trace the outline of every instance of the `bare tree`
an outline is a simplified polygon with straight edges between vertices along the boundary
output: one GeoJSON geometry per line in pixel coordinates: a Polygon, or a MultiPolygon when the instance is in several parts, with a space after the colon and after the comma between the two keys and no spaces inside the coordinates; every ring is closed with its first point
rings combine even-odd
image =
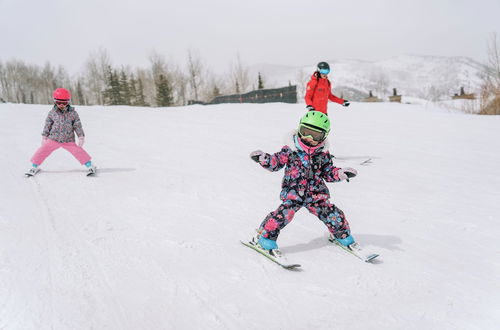
{"type": "Polygon", "coordinates": [[[104,104],[104,98],[103,94],[106,87],[108,69],[112,66],[112,62],[108,53],[104,48],[100,48],[98,51],[90,54],[85,66],[86,86],[90,92],[90,95],[87,101],[91,104],[104,104]]]}
{"type": "Polygon", "coordinates": [[[143,106],[148,106],[153,105],[156,96],[155,89],[155,84],[152,72],[151,70],[140,68],[136,70],[136,75],[138,82],[138,93],[142,88],[143,94],[142,96],[143,106]]]}
{"type": "Polygon", "coordinates": [[[178,68],[173,72],[173,85],[174,91],[175,103],[179,105],[188,105],[188,93],[189,77],[185,74],[178,68]]]}
{"type": "Polygon", "coordinates": [[[189,85],[191,89],[192,93],[191,97],[194,97],[194,100],[199,100],[199,94],[201,86],[203,82],[203,75],[204,67],[200,58],[198,54],[193,52],[192,50],[188,50],[188,73],[189,85]]]}
{"type": "Polygon", "coordinates": [[[42,92],[45,93],[45,100],[48,104],[52,102],[52,91],[57,87],[55,70],[54,69],[49,62],[46,62],[43,68],[41,73],[43,82],[44,88],[42,92]]]}
{"type": "Polygon", "coordinates": [[[201,93],[201,100],[208,102],[212,101],[216,97],[222,95],[223,91],[227,89],[227,85],[225,80],[222,76],[218,76],[214,74],[209,70],[205,70],[205,76],[204,74],[206,83],[203,86],[201,93]]]}
{"type": "Polygon", "coordinates": [[[484,70],[483,81],[483,85],[481,90],[480,105],[481,109],[480,114],[500,115],[500,47],[496,33],[492,33],[488,45],[488,60],[484,70]]]}
{"type": "Polygon", "coordinates": [[[498,40],[497,34],[493,33],[490,38],[488,49],[487,77],[489,81],[493,86],[498,88],[500,85],[500,46],[498,40]]]}
{"type": "Polygon", "coordinates": [[[247,92],[251,83],[249,76],[248,70],[243,64],[239,55],[237,55],[236,63],[231,67],[231,74],[232,84],[234,87],[234,92],[238,93],[242,93],[247,92]]]}
{"type": "Polygon", "coordinates": [[[3,63],[0,60],[0,102],[5,102],[6,94],[7,94],[8,80],[6,80],[3,63]]]}
{"type": "Polygon", "coordinates": [[[151,72],[153,76],[154,82],[157,83],[160,75],[164,75],[168,72],[167,63],[164,56],[158,53],[154,50],[150,53],[149,59],[151,68],[151,72]]]}
{"type": "Polygon", "coordinates": [[[304,69],[302,69],[296,74],[297,86],[297,94],[298,99],[301,99],[305,97],[305,95],[307,84],[309,80],[310,74],[304,71],[304,69]]]}

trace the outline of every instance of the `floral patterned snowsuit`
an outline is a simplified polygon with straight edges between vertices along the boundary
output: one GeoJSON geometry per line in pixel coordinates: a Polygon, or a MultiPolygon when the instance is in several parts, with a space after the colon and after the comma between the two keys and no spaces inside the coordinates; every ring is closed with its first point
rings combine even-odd
{"type": "Polygon", "coordinates": [[[337,238],[344,238],[350,235],[349,225],[342,211],[329,201],[330,195],[325,182],[336,182],[340,181],[338,174],[339,168],[334,166],[329,151],[323,151],[324,146],[317,147],[310,155],[299,145],[296,134],[294,137],[293,149],[286,145],[280,151],[274,154],[265,154],[265,160],[259,164],[270,171],[277,171],[285,167],[285,173],[282,183],[282,190],[279,196],[283,202],[276,210],[268,214],[260,226],[261,236],[273,240],[277,240],[279,233],[293,218],[296,212],[302,207],[306,207],[309,212],[317,216],[327,227],[330,232],[337,238]]]}

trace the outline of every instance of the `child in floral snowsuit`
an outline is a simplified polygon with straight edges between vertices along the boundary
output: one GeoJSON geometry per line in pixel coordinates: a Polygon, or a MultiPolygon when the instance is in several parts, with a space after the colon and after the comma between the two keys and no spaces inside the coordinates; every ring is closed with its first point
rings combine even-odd
{"type": "Polygon", "coordinates": [[[260,226],[259,233],[253,240],[253,244],[257,244],[263,249],[272,251],[278,249],[276,241],[281,230],[291,221],[298,210],[303,207],[316,216],[326,225],[333,238],[346,246],[355,243],[350,233],[349,225],[343,212],[329,201],[330,195],[325,182],[337,182],[356,176],[357,170],[350,168],[338,168],[333,165],[332,158],[329,152],[325,150],[325,140],[330,129],[330,123],[327,115],[317,111],[311,111],[302,117],[298,132],[294,134],[290,146],[286,145],[278,152],[272,155],[259,150],[251,153],[251,158],[265,168],[271,171],[277,171],[285,167],[285,173],[282,183],[282,190],[280,196],[282,203],[278,208],[267,216],[260,226]]]}

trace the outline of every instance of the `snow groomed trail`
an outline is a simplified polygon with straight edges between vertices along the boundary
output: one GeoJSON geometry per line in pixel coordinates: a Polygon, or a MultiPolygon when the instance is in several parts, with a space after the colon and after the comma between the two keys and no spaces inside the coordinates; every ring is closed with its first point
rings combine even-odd
{"type": "Polygon", "coordinates": [[[348,110],[330,106],[333,125],[330,144],[338,166],[356,167],[360,174],[350,182],[330,184],[333,202],[345,212],[357,241],[381,254],[379,263],[367,265],[328,243],[325,225],[304,210],[299,211],[277,240],[283,253],[302,265],[303,272],[288,272],[238,243],[249,238],[268,212],[278,207],[282,172],[270,173],[257,166],[247,155],[255,149],[277,152],[305,110],[302,104],[226,105],[157,109],[122,107],[77,107],[86,133],[86,148],[99,168],[97,177],[85,177],[85,170],[65,150],[58,150],[43,164],[41,174],[27,180],[23,175],[37,146],[48,106],[0,104],[0,267],[0,329],[234,329],[239,328],[304,329],[495,329],[500,322],[499,250],[498,246],[500,199],[500,141],[499,118],[452,113],[423,104],[373,104],[353,103],[348,110]]]}

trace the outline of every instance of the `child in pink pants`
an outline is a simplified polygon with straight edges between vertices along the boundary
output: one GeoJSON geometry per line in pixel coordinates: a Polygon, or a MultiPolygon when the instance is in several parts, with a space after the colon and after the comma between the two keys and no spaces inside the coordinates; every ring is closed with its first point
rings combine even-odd
{"type": "Polygon", "coordinates": [[[58,88],[53,92],[54,105],[47,116],[42,134],[42,145],[35,153],[31,159],[32,167],[26,175],[35,175],[39,170],[38,166],[42,164],[45,159],[55,150],[61,147],[70,152],[80,163],[88,168],[89,174],[95,174],[96,168],[92,164],[90,155],[82,148],[84,143],[85,137],[81,122],[78,114],[70,104],[71,95],[69,91],[63,88],[58,88]],[[78,137],[78,145],[75,141],[75,132],[78,137]]]}
{"type": "Polygon", "coordinates": [[[82,147],[78,145],[74,142],[69,142],[63,143],[59,142],[46,138],[44,138],[41,146],[35,153],[31,159],[31,162],[37,166],[43,163],[43,162],[52,152],[61,147],[68,151],[83,165],[91,161],[91,157],[82,147]]]}

